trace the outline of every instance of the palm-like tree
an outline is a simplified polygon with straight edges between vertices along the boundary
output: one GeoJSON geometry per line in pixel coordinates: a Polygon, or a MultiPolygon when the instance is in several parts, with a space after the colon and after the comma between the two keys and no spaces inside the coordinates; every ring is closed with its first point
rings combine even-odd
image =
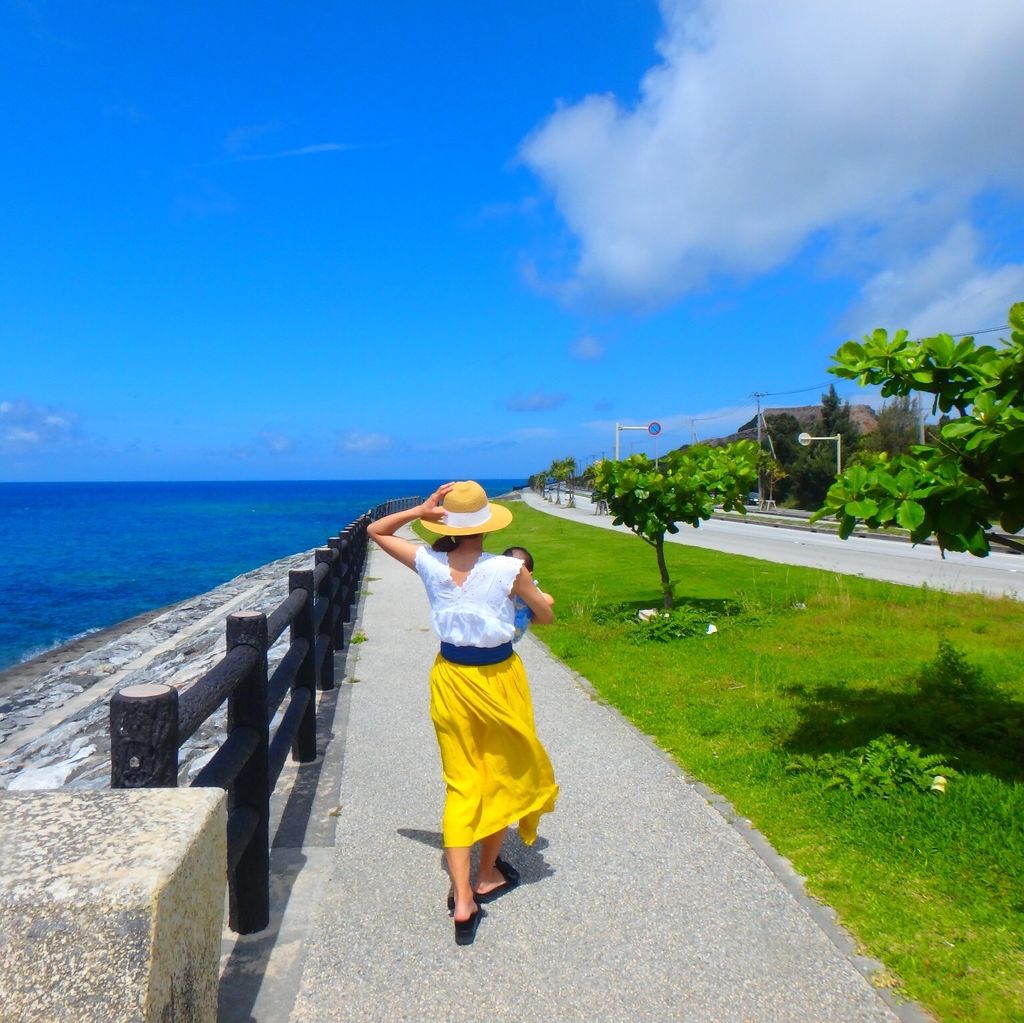
{"type": "Polygon", "coordinates": [[[549,474],[556,480],[556,504],[561,504],[561,488],[563,483],[567,484],[568,490],[568,506],[572,507],[574,503],[574,494],[571,486],[575,473],[575,459],[571,457],[553,460],[549,469],[549,474]]]}

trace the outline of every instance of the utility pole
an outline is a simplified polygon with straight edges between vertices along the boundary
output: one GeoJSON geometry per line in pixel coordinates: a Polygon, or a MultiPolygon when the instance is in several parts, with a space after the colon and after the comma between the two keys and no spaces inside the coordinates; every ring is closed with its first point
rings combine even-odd
{"type": "MultiPolygon", "coordinates": [[[[757,444],[760,452],[762,445],[762,421],[761,400],[768,392],[754,392],[752,396],[756,399],[757,405],[756,423],[757,435],[757,444]]],[[[763,509],[764,505],[763,480],[763,474],[759,469],[758,474],[758,505],[759,509],[763,509]]]]}

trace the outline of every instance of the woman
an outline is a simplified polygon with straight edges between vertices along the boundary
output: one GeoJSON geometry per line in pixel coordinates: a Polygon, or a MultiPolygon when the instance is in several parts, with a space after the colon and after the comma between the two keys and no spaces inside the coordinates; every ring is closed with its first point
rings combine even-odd
{"type": "Polygon", "coordinates": [[[369,536],[387,553],[420,575],[430,602],[433,625],[442,642],[430,674],[431,714],[439,745],[446,790],[442,837],[453,890],[449,899],[457,944],[471,944],[481,917],[479,904],[492,901],[517,886],[518,873],[498,857],[509,825],[518,822],[521,840],[532,845],[541,814],[553,810],[558,791],[547,755],[536,736],[528,684],[520,658],[513,652],[514,614],[513,596],[523,599],[540,625],[554,621],[550,602],[533,583],[531,574],[521,560],[483,553],[483,535],[507,526],[513,516],[506,508],[489,503],[483,488],[472,480],[445,484],[418,506],[379,519],[368,527],[369,536]],[[412,543],[393,534],[417,518],[431,531],[447,538],[441,551],[412,543]],[[476,885],[470,879],[471,847],[479,840],[481,848],[476,885]]]}

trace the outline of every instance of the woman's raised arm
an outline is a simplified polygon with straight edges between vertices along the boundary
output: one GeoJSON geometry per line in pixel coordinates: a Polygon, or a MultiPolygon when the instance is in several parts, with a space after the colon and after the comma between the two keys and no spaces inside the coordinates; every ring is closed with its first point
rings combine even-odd
{"type": "Polygon", "coordinates": [[[410,569],[414,569],[416,545],[394,535],[401,527],[417,519],[436,522],[442,521],[446,513],[441,506],[444,497],[452,487],[453,483],[448,483],[439,488],[421,504],[383,517],[370,524],[367,531],[370,538],[388,554],[410,569]]]}

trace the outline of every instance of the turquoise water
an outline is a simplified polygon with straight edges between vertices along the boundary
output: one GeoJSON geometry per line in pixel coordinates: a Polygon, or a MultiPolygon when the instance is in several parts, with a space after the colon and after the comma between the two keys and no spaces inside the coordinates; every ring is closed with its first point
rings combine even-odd
{"type": "MultiPolygon", "coordinates": [[[[114,624],[131,616],[191,597],[264,563],[321,545],[366,510],[391,498],[428,495],[442,480],[389,480],[377,481],[110,483],[0,483],[0,670],[85,633],[114,624]]],[[[505,492],[523,480],[480,480],[491,497],[505,492]]]]}

